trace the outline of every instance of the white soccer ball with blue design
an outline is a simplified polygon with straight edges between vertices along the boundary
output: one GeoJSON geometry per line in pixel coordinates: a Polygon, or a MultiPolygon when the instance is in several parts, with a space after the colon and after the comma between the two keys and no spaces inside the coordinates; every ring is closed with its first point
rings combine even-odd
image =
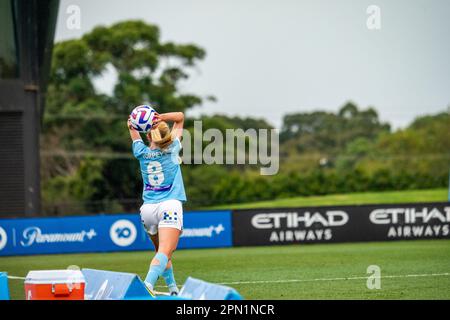
{"type": "Polygon", "coordinates": [[[156,112],[151,106],[147,105],[141,105],[134,108],[130,115],[130,119],[132,127],[139,132],[145,133],[149,131],[152,127],[153,119],[156,112]]]}

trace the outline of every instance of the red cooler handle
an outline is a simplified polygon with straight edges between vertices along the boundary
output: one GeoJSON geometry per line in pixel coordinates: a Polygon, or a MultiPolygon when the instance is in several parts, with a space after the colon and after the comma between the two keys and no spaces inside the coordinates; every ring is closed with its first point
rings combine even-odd
{"type": "Polygon", "coordinates": [[[72,291],[71,285],[70,288],[68,284],[52,284],[52,293],[56,296],[69,296],[72,291]]]}

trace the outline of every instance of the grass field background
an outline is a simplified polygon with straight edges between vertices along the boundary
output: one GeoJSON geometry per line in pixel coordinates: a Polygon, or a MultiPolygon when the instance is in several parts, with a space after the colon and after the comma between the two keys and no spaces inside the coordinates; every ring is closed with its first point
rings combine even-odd
{"type": "Polygon", "coordinates": [[[340,194],[319,196],[301,197],[297,197],[289,198],[239,204],[231,204],[211,207],[208,209],[238,209],[261,208],[288,207],[316,206],[333,205],[346,205],[377,204],[407,203],[428,202],[435,202],[448,201],[448,189],[441,189],[413,190],[394,191],[340,194]]]}
{"type": "MultiPolygon", "coordinates": [[[[226,283],[235,288],[247,299],[450,299],[450,240],[415,240],[409,241],[339,244],[293,245],[284,246],[181,250],[177,251],[174,256],[175,275],[179,285],[183,284],[187,276],[191,276],[215,283],[226,283]],[[381,290],[369,290],[366,286],[366,279],[343,279],[326,280],[332,278],[367,277],[366,269],[370,265],[378,265],[381,269],[381,290]],[[438,275],[444,273],[448,275],[438,275]]],[[[64,269],[71,265],[76,265],[82,268],[90,268],[137,273],[140,277],[144,278],[153,252],[142,252],[103,253],[10,257],[0,257],[0,270],[15,276],[25,276],[30,269],[64,269]]],[[[24,299],[23,280],[10,280],[10,290],[13,299],[24,299]]],[[[162,287],[157,287],[162,291],[167,290],[162,287]]],[[[161,280],[158,285],[164,285],[161,280]]]]}

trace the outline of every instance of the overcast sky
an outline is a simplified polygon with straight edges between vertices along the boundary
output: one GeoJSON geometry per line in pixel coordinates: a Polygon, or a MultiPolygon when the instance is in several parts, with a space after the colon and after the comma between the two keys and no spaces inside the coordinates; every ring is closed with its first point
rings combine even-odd
{"type": "MultiPolygon", "coordinates": [[[[362,107],[373,106],[380,112],[380,117],[397,127],[406,126],[415,116],[447,110],[450,103],[450,1],[446,0],[301,0],[129,0],[119,1],[97,0],[61,0],[56,35],[56,41],[78,37],[100,24],[107,25],[123,20],[140,19],[160,26],[162,41],[193,42],[206,49],[207,55],[189,81],[182,85],[182,91],[204,95],[212,94],[219,100],[215,103],[206,103],[189,114],[210,114],[219,112],[234,115],[263,117],[279,127],[283,114],[316,110],[336,110],[349,99],[362,107]],[[377,5],[381,11],[381,30],[368,30],[366,23],[369,16],[366,11],[369,5],[377,5]],[[66,22],[68,16],[67,7],[76,4],[81,10],[81,29],[67,29],[66,22]]],[[[99,83],[100,90],[108,91],[114,81],[114,75],[107,74],[99,83]]]]}

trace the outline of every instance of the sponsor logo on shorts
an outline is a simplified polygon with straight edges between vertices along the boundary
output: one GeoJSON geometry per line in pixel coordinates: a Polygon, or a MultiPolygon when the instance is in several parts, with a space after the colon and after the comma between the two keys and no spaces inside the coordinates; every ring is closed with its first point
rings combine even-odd
{"type": "Polygon", "coordinates": [[[176,221],[178,220],[178,216],[177,212],[167,211],[163,213],[163,220],[168,221],[176,221]]]}
{"type": "Polygon", "coordinates": [[[112,241],[117,245],[123,247],[129,246],[129,245],[133,244],[136,239],[137,235],[137,231],[135,225],[130,221],[125,219],[121,219],[116,221],[110,228],[110,236],[112,241]]]}

